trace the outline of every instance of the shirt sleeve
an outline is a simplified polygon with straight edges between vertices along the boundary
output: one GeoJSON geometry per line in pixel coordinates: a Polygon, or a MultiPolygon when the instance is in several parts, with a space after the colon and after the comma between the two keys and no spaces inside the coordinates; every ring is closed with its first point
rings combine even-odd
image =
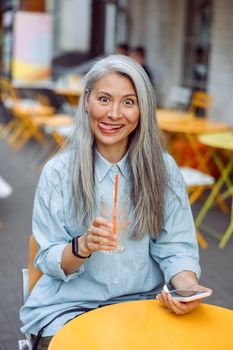
{"type": "Polygon", "coordinates": [[[42,174],[36,191],[34,203],[32,225],[33,233],[38,244],[39,250],[35,260],[35,266],[41,270],[45,274],[53,278],[62,280],[66,282],[77,277],[81,273],[84,271],[84,264],[74,273],[66,275],[61,267],[62,252],[66,245],[70,243],[72,238],[66,229],[64,215],[64,207],[62,191],[61,179],[59,179],[59,174],[55,171],[51,172],[45,168],[42,174]]]}
{"type": "Polygon", "coordinates": [[[170,173],[170,185],[165,197],[165,210],[164,225],[158,239],[150,239],[150,253],[153,258],[159,265],[164,275],[165,281],[168,284],[177,273],[188,270],[194,272],[199,279],[200,275],[200,271],[198,245],[196,237],[196,232],[193,218],[185,185],[181,173],[173,160],[172,173],[170,173]]]}

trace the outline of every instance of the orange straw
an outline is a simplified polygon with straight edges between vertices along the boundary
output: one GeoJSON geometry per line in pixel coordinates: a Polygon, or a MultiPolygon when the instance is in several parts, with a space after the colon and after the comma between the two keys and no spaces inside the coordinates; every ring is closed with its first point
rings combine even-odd
{"type": "Polygon", "coordinates": [[[117,233],[117,206],[118,190],[118,174],[115,175],[114,193],[114,198],[113,215],[113,232],[116,233],[117,233]]]}

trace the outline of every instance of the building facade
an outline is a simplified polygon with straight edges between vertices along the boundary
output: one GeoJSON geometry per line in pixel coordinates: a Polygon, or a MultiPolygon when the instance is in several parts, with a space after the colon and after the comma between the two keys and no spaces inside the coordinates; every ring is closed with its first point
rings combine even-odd
{"type": "Polygon", "coordinates": [[[233,8],[233,0],[128,0],[129,32],[129,40],[131,45],[145,45],[147,52],[147,61],[154,73],[158,94],[158,99],[163,102],[171,87],[176,85],[189,87],[193,90],[205,90],[214,98],[209,113],[209,119],[224,121],[233,126],[233,101],[232,97],[233,85],[233,46],[232,42],[233,24],[232,20],[233,8]]]}

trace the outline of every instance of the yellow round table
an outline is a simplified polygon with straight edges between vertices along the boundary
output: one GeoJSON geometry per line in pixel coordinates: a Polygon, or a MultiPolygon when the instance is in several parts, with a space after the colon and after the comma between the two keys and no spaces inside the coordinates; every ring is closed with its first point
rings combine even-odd
{"type": "Polygon", "coordinates": [[[60,95],[64,97],[72,107],[77,107],[80,97],[82,93],[82,91],[83,90],[79,89],[60,87],[56,87],[54,90],[54,92],[58,95],[60,95]]]}
{"type": "Polygon", "coordinates": [[[198,134],[206,132],[215,132],[229,129],[229,126],[226,124],[221,122],[217,122],[206,119],[194,118],[178,118],[178,117],[173,120],[172,117],[170,119],[160,118],[159,121],[160,128],[165,131],[186,134],[198,134]]]}
{"type": "Polygon", "coordinates": [[[61,115],[62,114],[58,114],[44,120],[43,125],[49,127],[66,126],[70,125],[74,125],[75,122],[74,117],[65,114],[61,115]]]}
{"type": "Polygon", "coordinates": [[[158,124],[166,136],[168,150],[174,157],[179,165],[188,166],[196,168],[209,174],[209,170],[207,166],[208,158],[205,158],[205,150],[202,146],[202,150],[200,153],[200,144],[196,138],[202,133],[210,133],[228,130],[229,126],[225,123],[213,121],[203,118],[196,118],[189,112],[180,112],[165,110],[158,110],[157,113],[158,124]],[[177,142],[177,139],[184,146],[176,148],[177,142]]]}
{"type": "Polygon", "coordinates": [[[233,334],[231,329],[233,324],[233,311],[215,306],[200,304],[192,313],[181,316],[177,316],[160,305],[158,301],[152,300],[138,301],[117,304],[100,308],[82,315],[67,323],[53,338],[49,346],[48,350],[73,350],[77,349],[86,350],[193,350],[218,350],[220,349],[229,350],[233,349],[233,334]]]}
{"type": "Polygon", "coordinates": [[[29,104],[19,102],[15,102],[12,107],[13,114],[14,113],[21,115],[26,115],[35,116],[33,115],[42,116],[49,116],[53,114],[54,114],[55,108],[49,105],[44,105],[35,101],[35,103],[29,104]]]}
{"type": "Polygon", "coordinates": [[[184,123],[194,119],[196,119],[193,113],[185,111],[180,111],[168,109],[166,109],[159,108],[156,112],[157,119],[159,124],[172,123],[184,123]]]}
{"type": "Polygon", "coordinates": [[[223,149],[231,151],[233,151],[233,129],[232,131],[218,132],[220,133],[204,134],[199,136],[198,138],[199,142],[211,147],[223,149]]]}

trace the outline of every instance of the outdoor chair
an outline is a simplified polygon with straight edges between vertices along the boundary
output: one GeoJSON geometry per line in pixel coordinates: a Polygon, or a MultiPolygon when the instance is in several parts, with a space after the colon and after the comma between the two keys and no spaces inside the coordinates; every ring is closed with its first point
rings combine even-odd
{"type": "MultiPolygon", "coordinates": [[[[11,111],[13,105],[15,101],[19,100],[20,98],[17,91],[13,87],[9,80],[8,79],[4,77],[0,77],[0,96],[1,102],[4,107],[7,111],[11,111]]],[[[1,132],[1,138],[3,138],[7,137],[10,132],[20,123],[13,115],[12,118],[4,125],[2,125],[1,132]]]]}
{"type": "MultiPolygon", "coordinates": [[[[206,189],[212,188],[215,183],[215,181],[214,177],[196,169],[195,169],[188,167],[180,167],[180,168],[189,196],[190,205],[192,206],[198,199],[200,199],[206,189]]],[[[208,247],[208,245],[199,230],[196,229],[198,243],[199,243],[200,247],[204,249],[208,247]]]]}
{"type": "Polygon", "coordinates": [[[0,78],[1,96],[1,100],[5,108],[11,112],[12,118],[6,125],[2,127],[1,134],[1,138],[6,140],[15,150],[19,150],[33,137],[38,143],[43,144],[45,140],[44,134],[40,126],[44,119],[49,117],[54,114],[54,107],[49,102],[48,97],[37,94],[31,98],[21,98],[21,97],[10,81],[5,78],[0,78]]]}
{"type": "MultiPolygon", "coordinates": [[[[42,275],[42,274],[41,270],[37,269],[34,264],[34,260],[37,253],[38,249],[37,243],[33,235],[31,235],[29,241],[28,267],[23,269],[22,268],[23,288],[23,304],[27,299],[28,297],[36,283],[42,275]]],[[[29,334],[26,334],[26,339],[19,340],[18,343],[18,349],[21,350],[31,350],[32,348],[31,338],[29,334]]]]}
{"type": "Polygon", "coordinates": [[[210,107],[212,103],[212,96],[210,96],[207,92],[201,91],[198,91],[194,92],[192,97],[189,109],[189,111],[193,113],[194,115],[199,116],[200,114],[205,117],[208,115],[208,110],[210,107]]]}
{"type": "Polygon", "coordinates": [[[15,102],[12,108],[12,112],[15,118],[20,119],[20,125],[14,129],[8,138],[8,143],[12,145],[15,150],[19,150],[32,138],[42,145],[45,143],[45,136],[42,127],[41,127],[46,120],[54,115],[54,107],[46,104],[42,104],[40,98],[39,100],[35,99],[36,100],[24,100],[20,102],[15,102]]]}

